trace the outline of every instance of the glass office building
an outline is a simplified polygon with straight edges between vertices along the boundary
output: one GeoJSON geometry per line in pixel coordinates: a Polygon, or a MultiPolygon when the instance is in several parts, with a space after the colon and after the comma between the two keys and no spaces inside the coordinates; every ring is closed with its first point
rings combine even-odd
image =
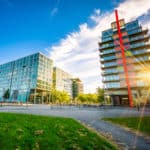
{"type": "Polygon", "coordinates": [[[71,75],[63,70],[57,67],[54,67],[53,70],[53,85],[56,90],[63,91],[67,92],[71,97],[72,99],[72,75],[71,75]]]}
{"type": "Polygon", "coordinates": [[[10,62],[3,64],[0,65],[0,101],[3,101],[3,96],[5,92],[9,89],[10,91],[10,97],[7,101],[18,101],[25,102],[29,101],[35,103],[41,103],[41,101],[44,101],[44,96],[45,96],[48,91],[49,93],[52,84],[52,80],[53,64],[52,60],[45,56],[41,53],[37,53],[10,62]]]}
{"type": "Polygon", "coordinates": [[[73,99],[75,99],[78,95],[83,93],[83,85],[82,81],[78,78],[74,78],[73,80],[72,78],[72,87],[73,95],[73,99]]]}
{"type": "MultiPolygon", "coordinates": [[[[126,62],[126,66],[132,97],[135,105],[137,101],[137,99],[142,103],[144,103],[144,101],[149,101],[150,99],[149,93],[150,83],[147,79],[146,81],[146,76],[149,75],[150,77],[150,37],[148,34],[148,30],[146,29],[142,29],[142,27],[137,20],[126,23],[124,19],[120,19],[122,20],[119,20],[120,29],[122,36],[123,45],[126,62]]],[[[125,70],[124,65],[122,52],[121,50],[122,48],[119,41],[119,35],[116,22],[112,22],[114,23],[111,23],[111,28],[102,32],[101,42],[99,43],[100,59],[101,64],[102,74],[103,83],[105,91],[105,99],[111,99],[114,105],[129,105],[129,94],[127,88],[127,83],[125,70]]]]}

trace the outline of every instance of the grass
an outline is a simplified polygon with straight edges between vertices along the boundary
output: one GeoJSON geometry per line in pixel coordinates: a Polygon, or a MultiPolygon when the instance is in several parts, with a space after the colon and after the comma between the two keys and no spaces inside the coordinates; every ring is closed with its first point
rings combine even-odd
{"type": "Polygon", "coordinates": [[[0,113],[0,149],[3,150],[95,150],[115,150],[116,148],[106,140],[95,133],[86,128],[78,122],[73,119],[64,118],[56,117],[41,116],[33,115],[18,114],[8,113],[0,113]]]}
{"type": "Polygon", "coordinates": [[[150,136],[150,116],[145,116],[147,117],[142,117],[140,121],[140,117],[125,117],[119,118],[121,117],[117,118],[103,118],[103,120],[108,121],[112,123],[121,125],[122,126],[127,127],[134,130],[134,131],[138,131],[146,135],[150,136]]]}

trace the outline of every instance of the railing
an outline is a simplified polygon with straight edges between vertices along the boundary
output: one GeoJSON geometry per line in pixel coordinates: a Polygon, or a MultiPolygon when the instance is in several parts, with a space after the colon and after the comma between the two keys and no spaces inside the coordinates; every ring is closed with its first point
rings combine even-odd
{"type": "Polygon", "coordinates": [[[102,52],[100,53],[103,54],[108,54],[117,52],[113,49],[109,49],[111,50],[105,50],[102,52]]]}
{"type": "Polygon", "coordinates": [[[106,48],[113,47],[115,45],[112,43],[108,44],[105,44],[100,47],[101,49],[106,48]]]}
{"type": "Polygon", "coordinates": [[[149,36],[148,35],[144,36],[143,35],[139,36],[130,38],[130,42],[142,39],[148,38],[149,36]]]}
{"type": "Polygon", "coordinates": [[[108,56],[110,57],[105,57],[101,58],[101,61],[104,61],[116,59],[116,56],[108,56]]]}
{"type": "Polygon", "coordinates": [[[112,63],[107,64],[103,64],[102,67],[103,68],[108,67],[117,66],[118,65],[115,61],[115,63],[110,62],[112,63]]]}

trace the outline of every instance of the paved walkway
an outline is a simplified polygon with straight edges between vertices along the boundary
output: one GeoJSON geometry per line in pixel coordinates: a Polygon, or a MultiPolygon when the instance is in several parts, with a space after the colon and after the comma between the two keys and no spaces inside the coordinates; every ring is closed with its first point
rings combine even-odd
{"type": "MultiPolygon", "coordinates": [[[[125,149],[128,150],[128,149],[145,150],[150,150],[150,138],[146,138],[142,136],[139,136],[135,134],[125,130],[122,128],[111,124],[102,120],[101,119],[101,118],[105,117],[109,117],[130,116],[140,116],[141,112],[139,112],[135,109],[125,108],[88,108],[69,106],[51,106],[53,107],[46,105],[32,105],[27,107],[25,106],[6,106],[0,107],[0,112],[13,112],[22,113],[35,114],[53,116],[57,116],[68,117],[76,119],[96,129],[96,130],[109,136],[119,145],[125,149]]],[[[150,110],[146,109],[148,110],[144,112],[144,115],[149,115],[150,117],[150,110]]]]}

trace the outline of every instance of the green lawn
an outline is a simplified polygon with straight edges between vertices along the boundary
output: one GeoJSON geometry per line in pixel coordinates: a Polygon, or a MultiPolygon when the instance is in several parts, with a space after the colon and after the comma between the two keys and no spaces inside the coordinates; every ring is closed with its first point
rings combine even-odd
{"type": "Polygon", "coordinates": [[[33,115],[18,114],[6,113],[0,113],[0,150],[66,150],[64,149],[73,150],[93,150],[91,149],[100,150],[114,150],[116,149],[113,145],[108,142],[103,138],[99,136],[95,133],[86,128],[82,125],[76,121],[72,119],[56,117],[39,116],[33,115]]]}
{"type": "Polygon", "coordinates": [[[127,127],[135,130],[136,132],[137,130],[140,131],[140,132],[145,134],[149,136],[150,136],[150,116],[148,117],[143,117],[142,116],[141,121],[139,117],[131,117],[115,118],[103,118],[103,120],[111,122],[115,124],[119,124],[119,125],[127,127]]]}

